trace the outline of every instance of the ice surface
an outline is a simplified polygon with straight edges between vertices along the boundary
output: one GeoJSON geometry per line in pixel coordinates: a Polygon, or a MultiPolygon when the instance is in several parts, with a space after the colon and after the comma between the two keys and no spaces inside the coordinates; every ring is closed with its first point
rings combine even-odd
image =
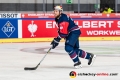
{"type": "Polygon", "coordinates": [[[70,58],[66,52],[64,50],[64,44],[62,41],[60,44],[55,50],[51,50],[51,52],[47,55],[45,59],[38,68],[37,70],[33,71],[26,71],[25,72],[24,67],[32,67],[36,66],[45,54],[47,50],[48,50],[50,46],[50,42],[31,43],[8,43],[0,44],[0,80],[72,80],[72,78],[70,78],[69,73],[72,71],[76,71],[76,73],[118,73],[118,75],[116,76],[76,76],[75,80],[120,80],[120,41],[81,41],[80,44],[80,48],[81,48],[87,51],[95,53],[97,56],[97,57],[92,67],[87,65],[87,60],[83,59],[80,58],[81,62],[82,62],[83,68],[78,69],[74,69],[72,60],[70,58]]]}

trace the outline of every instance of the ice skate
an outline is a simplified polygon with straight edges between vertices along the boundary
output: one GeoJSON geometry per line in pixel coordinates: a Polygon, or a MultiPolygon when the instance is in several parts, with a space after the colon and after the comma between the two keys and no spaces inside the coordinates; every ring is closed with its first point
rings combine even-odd
{"type": "Polygon", "coordinates": [[[76,63],[75,62],[74,67],[77,68],[75,69],[82,68],[81,62],[80,61],[76,63]]]}
{"type": "Polygon", "coordinates": [[[90,54],[90,59],[88,59],[88,65],[92,65],[96,57],[97,56],[91,53],[87,53],[90,54]]]}

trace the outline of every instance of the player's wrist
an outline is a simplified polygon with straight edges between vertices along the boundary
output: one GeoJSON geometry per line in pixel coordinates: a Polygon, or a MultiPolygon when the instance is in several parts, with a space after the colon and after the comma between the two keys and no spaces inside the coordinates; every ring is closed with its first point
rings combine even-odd
{"type": "Polygon", "coordinates": [[[55,41],[60,42],[61,39],[57,37],[58,38],[54,38],[55,41]]]}
{"type": "Polygon", "coordinates": [[[62,39],[58,37],[57,36],[57,40],[60,41],[62,39]]]}
{"type": "Polygon", "coordinates": [[[61,38],[62,37],[58,36],[57,39],[61,40],[61,38]]]}

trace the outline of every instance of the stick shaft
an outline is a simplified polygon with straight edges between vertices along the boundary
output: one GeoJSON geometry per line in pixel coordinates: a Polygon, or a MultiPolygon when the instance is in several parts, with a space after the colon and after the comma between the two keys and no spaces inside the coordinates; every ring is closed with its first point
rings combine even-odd
{"type": "Polygon", "coordinates": [[[24,68],[24,70],[36,70],[40,64],[44,59],[48,53],[49,53],[52,48],[53,47],[51,47],[44,56],[36,67],[31,68],[27,67],[24,68]]]}
{"type": "Polygon", "coordinates": [[[37,66],[39,66],[42,61],[43,61],[46,56],[50,51],[52,48],[50,48],[44,56],[37,66]]]}

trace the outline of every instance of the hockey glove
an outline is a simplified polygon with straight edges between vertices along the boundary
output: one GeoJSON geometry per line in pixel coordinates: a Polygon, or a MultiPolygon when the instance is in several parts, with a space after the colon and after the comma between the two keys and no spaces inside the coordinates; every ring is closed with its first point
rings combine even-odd
{"type": "Polygon", "coordinates": [[[59,43],[61,39],[59,38],[53,38],[55,39],[51,42],[52,48],[53,49],[57,46],[58,46],[59,43]]]}

